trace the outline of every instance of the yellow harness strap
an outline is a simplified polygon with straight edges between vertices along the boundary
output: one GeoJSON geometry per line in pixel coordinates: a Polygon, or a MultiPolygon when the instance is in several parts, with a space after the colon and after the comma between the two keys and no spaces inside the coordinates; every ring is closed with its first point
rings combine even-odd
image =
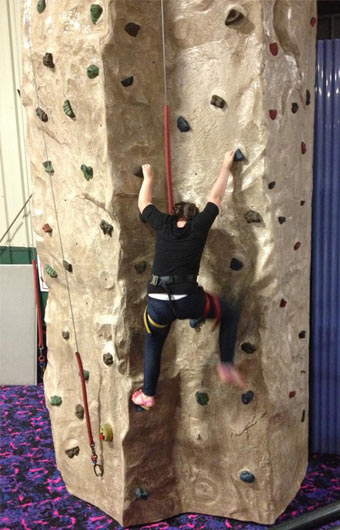
{"type": "Polygon", "coordinates": [[[144,315],[143,317],[145,328],[148,334],[152,334],[152,332],[150,328],[149,323],[153,326],[157,328],[164,328],[168,326],[167,324],[163,325],[164,324],[159,324],[153,320],[147,312],[147,307],[145,307],[144,315]]]}

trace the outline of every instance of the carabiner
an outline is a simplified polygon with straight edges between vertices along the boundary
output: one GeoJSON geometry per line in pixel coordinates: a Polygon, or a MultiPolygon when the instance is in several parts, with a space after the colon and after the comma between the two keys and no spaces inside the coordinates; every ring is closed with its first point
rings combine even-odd
{"type": "Polygon", "coordinates": [[[103,470],[101,465],[96,463],[94,465],[94,472],[97,477],[103,476],[103,470]]]}

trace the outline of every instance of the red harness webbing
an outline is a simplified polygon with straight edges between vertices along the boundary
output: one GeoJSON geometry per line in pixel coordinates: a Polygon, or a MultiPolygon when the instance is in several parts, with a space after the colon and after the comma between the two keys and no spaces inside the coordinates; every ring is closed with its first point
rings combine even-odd
{"type": "Polygon", "coordinates": [[[207,317],[210,311],[211,305],[211,299],[212,301],[214,306],[215,312],[215,322],[213,326],[212,330],[215,330],[219,323],[221,319],[221,308],[219,298],[215,295],[205,292],[205,297],[206,301],[202,317],[200,318],[204,319],[207,317]]]}

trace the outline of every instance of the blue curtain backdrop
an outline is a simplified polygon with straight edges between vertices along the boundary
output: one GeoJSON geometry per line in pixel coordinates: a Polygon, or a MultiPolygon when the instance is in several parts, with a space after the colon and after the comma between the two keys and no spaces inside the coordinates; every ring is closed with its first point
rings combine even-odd
{"type": "Polygon", "coordinates": [[[313,228],[312,237],[312,261],[311,350],[310,379],[311,385],[310,417],[311,433],[311,452],[335,454],[340,454],[340,39],[317,41],[317,62],[314,146],[313,228]]]}

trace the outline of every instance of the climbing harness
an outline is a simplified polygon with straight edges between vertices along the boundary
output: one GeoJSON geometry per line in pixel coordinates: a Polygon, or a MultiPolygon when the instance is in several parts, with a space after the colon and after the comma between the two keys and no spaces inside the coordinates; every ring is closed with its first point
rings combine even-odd
{"type": "Polygon", "coordinates": [[[160,324],[154,321],[148,313],[147,311],[147,307],[146,305],[143,317],[145,327],[147,334],[152,334],[151,327],[150,329],[150,324],[156,328],[164,328],[168,327],[168,324],[160,324]]]}
{"type": "MultiPolygon", "coordinates": [[[[96,453],[94,440],[93,438],[90,417],[89,413],[85,381],[84,372],[80,355],[79,350],[76,329],[72,301],[68,277],[66,268],[64,266],[65,278],[69,304],[70,311],[76,349],[75,353],[79,368],[79,374],[81,381],[83,401],[85,412],[87,429],[90,448],[92,453],[91,458],[94,468],[95,475],[99,477],[103,475],[103,466],[97,463],[98,457],[96,453]]],[[[52,178],[54,171],[47,171],[49,177],[55,216],[59,239],[62,261],[64,263],[66,263],[61,235],[59,219],[58,215],[52,178]]],[[[40,103],[37,85],[36,76],[32,53],[32,48],[30,34],[29,37],[29,52],[32,65],[33,79],[38,108],[40,107],[40,103]]],[[[51,161],[49,160],[47,147],[44,129],[42,129],[42,135],[46,160],[44,164],[45,167],[52,167],[51,161]]]]}
{"type": "Polygon", "coordinates": [[[201,321],[205,320],[209,313],[211,306],[211,302],[213,303],[215,311],[215,320],[214,324],[212,328],[212,331],[214,331],[218,325],[221,319],[221,307],[220,302],[218,296],[212,294],[207,292],[204,292],[206,301],[204,310],[201,318],[200,319],[201,321]]]}
{"type": "Polygon", "coordinates": [[[163,0],[161,0],[162,43],[163,59],[164,90],[164,127],[165,149],[165,160],[166,168],[167,186],[168,208],[168,212],[172,213],[174,204],[172,182],[171,157],[170,132],[170,118],[168,97],[167,84],[166,61],[165,34],[165,26],[164,9],[163,0]]]}
{"type": "Polygon", "coordinates": [[[40,370],[41,377],[43,377],[46,366],[46,358],[44,344],[43,323],[41,310],[40,295],[37,264],[35,260],[32,260],[33,271],[34,281],[35,295],[37,312],[38,332],[38,342],[39,354],[38,359],[40,370]]]}

